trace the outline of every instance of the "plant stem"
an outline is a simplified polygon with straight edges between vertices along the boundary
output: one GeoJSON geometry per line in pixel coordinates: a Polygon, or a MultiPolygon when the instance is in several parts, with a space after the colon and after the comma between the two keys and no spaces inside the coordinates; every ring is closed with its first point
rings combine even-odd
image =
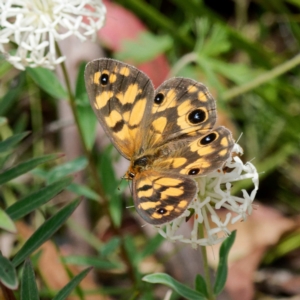
{"type": "MultiPolygon", "coordinates": [[[[105,214],[109,217],[111,226],[113,231],[115,235],[121,237],[121,255],[128,269],[128,273],[131,280],[134,285],[136,285],[136,280],[135,271],[133,266],[127,253],[126,249],[124,245],[124,238],[121,231],[114,223],[112,219],[111,215],[109,211],[109,203],[101,185],[101,181],[98,173],[96,168],[96,164],[93,159],[92,155],[87,146],[84,139],[84,134],[80,125],[79,120],[77,113],[76,108],[75,98],[72,91],[69,77],[64,62],[62,62],[61,67],[67,90],[69,98],[69,102],[71,107],[74,118],[79,134],[83,148],[85,154],[88,159],[88,167],[94,182],[94,187],[101,200],[103,198],[103,207],[105,214]]],[[[59,56],[62,56],[61,50],[56,42],[56,49],[59,56]]]]}
{"type": "Polygon", "coordinates": [[[229,100],[239,95],[254,89],[259,86],[283,74],[300,64],[300,53],[293,58],[276,67],[271,70],[264,73],[257,77],[253,80],[247,83],[240,86],[235,87],[225,92],[224,93],[222,98],[225,100],[229,100]]]}
{"type": "MultiPolygon", "coordinates": [[[[210,278],[210,272],[208,262],[206,247],[205,246],[201,246],[201,251],[203,263],[204,271],[204,276],[207,288],[208,295],[208,299],[211,300],[215,300],[214,293],[213,295],[213,290],[210,278]]],[[[204,238],[204,228],[202,224],[199,224],[198,229],[199,234],[200,238],[204,238]]]]}

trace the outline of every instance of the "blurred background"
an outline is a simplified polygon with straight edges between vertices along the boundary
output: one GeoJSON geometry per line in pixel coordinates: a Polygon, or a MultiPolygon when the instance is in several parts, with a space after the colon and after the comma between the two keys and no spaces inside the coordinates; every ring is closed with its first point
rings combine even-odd
{"type": "MultiPolygon", "coordinates": [[[[0,202],[1,208],[68,175],[73,174],[73,183],[48,203],[16,223],[18,236],[0,232],[0,249],[4,255],[12,255],[42,222],[60,207],[80,195],[83,200],[73,215],[51,240],[45,243],[42,249],[31,256],[41,292],[41,299],[48,299],[69,280],[69,271],[75,274],[85,266],[94,266],[92,273],[85,279],[72,299],[163,299],[168,289],[162,286],[147,284],[141,281],[143,275],[155,272],[166,272],[181,282],[192,286],[196,274],[202,271],[200,252],[182,244],[166,241],[148,226],[142,227],[143,222],[132,208],[125,208],[133,204],[127,182],[121,180],[128,166],[127,162],[113,149],[91,110],[84,85],[83,73],[86,62],[99,57],[111,57],[134,65],[146,73],[157,87],[167,78],[177,76],[192,78],[205,84],[217,101],[219,124],[229,128],[244,150],[243,162],[252,161],[260,174],[260,185],[254,205],[254,211],[247,221],[236,224],[230,230],[237,229],[237,238],[229,257],[229,275],[225,292],[217,299],[300,299],[300,231],[299,227],[300,201],[300,83],[299,78],[300,0],[222,0],[164,0],[122,0],[116,1],[103,1],[107,8],[106,25],[99,31],[96,43],[88,42],[82,43],[72,37],[59,45],[67,58],[66,65],[76,99],[76,107],[85,141],[99,176],[99,182],[95,183],[88,168],[89,157],[84,150],[68,102],[54,85],[47,89],[28,69],[22,72],[15,69],[2,58],[0,62],[0,135],[2,140],[14,133],[31,132],[8,157],[1,157],[1,167],[5,168],[24,160],[46,154],[63,153],[63,157],[39,167],[0,187],[0,202]],[[99,189],[106,199],[99,198],[99,189]]],[[[207,248],[212,269],[217,265],[218,247],[207,248]]],[[[245,182],[240,188],[251,189],[251,182],[245,182]]],[[[170,299],[183,299],[174,292],[170,299]]],[[[63,86],[62,74],[58,67],[57,73],[63,86]]]]}

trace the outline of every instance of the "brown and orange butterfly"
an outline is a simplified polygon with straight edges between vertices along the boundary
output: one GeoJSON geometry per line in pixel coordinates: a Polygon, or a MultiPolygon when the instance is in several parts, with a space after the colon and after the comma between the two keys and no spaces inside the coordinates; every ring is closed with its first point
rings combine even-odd
{"type": "Polygon", "coordinates": [[[234,144],[230,131],[223,127],[213,128],[216,121],[216,106],[215,101],[204,85],[191,79],[183,78],[173,78],[166,81],[155,91],[151,81],[145,74],[134,67],[118,61],[104,58],[91,61],[87,65],[85,71],[85,82],[91,105],[104,130],[116,148],[126,159],[130,160],[130,165],[125,177],[133,182],[133,198],[136,209],[139,214],[146,222],[157,225],[169,222],[181,215],[196,196],[198,190],[194,177],[207,174],[212,171],[222,167],[225,161],[229,157],[234,144]]]}

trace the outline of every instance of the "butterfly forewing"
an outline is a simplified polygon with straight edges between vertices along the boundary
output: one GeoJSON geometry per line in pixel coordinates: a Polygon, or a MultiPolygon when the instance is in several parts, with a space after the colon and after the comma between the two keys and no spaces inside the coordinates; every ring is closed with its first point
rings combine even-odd
{"type": "Polygon", "coordinates": [[[144,141],[144,148],[156,147],[169,141],[195,135],[200,133],[204,134],[215,126],[216,118],[216,108],[215,101],[204,85],[191,79],[183,78],[173,78],[166,81],[155,91],[151,113],[148,122],[148,129],[149,133],[144,141]]]}
{"type": "Polygon", "coordinates": [[[136,209],[140,216],[147,222],[151,224],[158,225],[169,222],[183,214],[192,200],[196,197],[197,189],[195,182],[192,178],[182,176],[164,172],[158,172],[149,170],[136,175],[133,181],[133,196],[136,209]]]}
{"type": "Polygon", "coordinates": [[[122,155],[129,159],[141,148],[143,137],[142,128],[145,128],[145,116],[151,111],[152,101],[154,90],[152,83],[146,75],[137,69],[124,63],[109,59],[98,59],[87,64],[85,71],[85,82],[91,105],[101,124],[114,145],[122,155]]]}

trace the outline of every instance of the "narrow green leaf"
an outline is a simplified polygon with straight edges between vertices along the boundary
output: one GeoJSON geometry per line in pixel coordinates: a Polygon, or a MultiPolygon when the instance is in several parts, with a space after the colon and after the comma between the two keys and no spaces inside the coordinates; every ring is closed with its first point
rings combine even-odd
{"type": "Polygon", "coordinates": [[[82,62],[79,68],[76,82],[75,93],[75,98],[78,99],[82,99],[87,93],[84,80],[84,73],[86,65],[85,61],[83,64],[82,62]]]}
{"type": "Polygon", "coordinates": [[[121,267],[121,265],[117,263],[106,260],[100,259],[99,257],[85,256],[75,255],[72,255],[64,257],[63,258],[64,263],[69,264],[84,266],[92,266],[95,268],[102,270],[116,269],[121,267]]]}
{"type": "Polygon", "coordinates": [[[35,278],[35,275],[34,270],[30,261],[31,260],[25,260],[22,276],[21,281],[21,300],[39,300],[39,295],[35,278]]]}
{"type": "Polygon", "coordinates": [[[0,184],[6,183],[7,182],[29,171],[33,169],[37,166],[44,163],[58,158],[60,156],[57,154],[50,154],[52,155],[47,155],[31,159],[27,161],[23,162],[0,173],[0,184]]]}
{"type": "Polygon", "coordinates": [[[86,97],[84,97],[85,101],[76,101],[76,111],[78,116],[79,124],[83,133],[84,141],[85,144],[89,150],[93,147],[96,137],[96,131],[97,119],[89,103],[86,94],[86,97]]]}
{"type": "Polygon", "coordinates": [[[14,233],[17,231],[15,226],[9,215],[4,211],[0,208],[0,228],[1,228],[7,231],[14,233]]]}
{"type": "Polygon", "coordinates": [[[16,202],[12,205],[6,209],[6,213],[14,220],[19,219],[38,208],[50,200],[59,193],[70,184],[73,178],[72,177],[64,178],[57,182],[55,182],[31,194],[16,202]]]}
{"type": "Polygon", "coordinates": [[[115,236],[114,236],[105,244],[99,249],[99,254],[100,252],[101,257],[105,257],[115,252],[120,245],[121,241],[119,237],[115,236]]]}
{"type": "Polygon", "coordinates": [[[206,283],[203,277],[199,274],[197,274],[195,280],[195,290],[204,294],[207,298],[209,297],[208,294],[206,283]]]}
{"type": "Polygon", "coordinates": [[[75,183],[73,183],[68,186],[67,190],[72,192],[78,195],[79,196],[83,196],[85,197],[96,201],[99,202],[99,195],[90,188],[88,186],[82,185],[75,183]]]}
{"type": "MultiPolygon", "coordinates": [[[[19,76],[15,77],[11,82],[10,84],[10,88],[6,94],[1,98],[0,103],[0,115],[5,116],[7,113],[15,103],[22,89],[25,82],[25,72],[21,72],[19,76]]],[[[2,61],[1,64],[2,66],[2,61]]]]}
{"type": "Polygon", "coordinates": [[[113,221],[116,226],[120,226],[122,217],[122,202],[120,194],[118,190],[119,181],[116,179],[114,171],[112,164],[113,160],[112,159],[112,144],[106,148],[102,155],[100,163],[100,168],[102,183],[105,193],[109,200],[109,208],[113,221]]]}
{"type": "Polygon", "coordinates": [[[143,277],[143,280],[150,283],[158,283],[163,284],[173,289],[180,295],[186,299],[191,300],[206,300],[206,298],[204,294],[194,290],[184,285],[173,278],[167,274],[161,273],[157,273],[153,274],[147,275],[143,277]]]}
{"type": "Polygon", "coordinates": [[[88,98],[84,80],[85,63],[80,66],[77,78],[75,95],[76,99],[76,112],[78,116],[79,125],[83,133],[84,142],[88,149],[91,150],[94,144],[96,136],[96,131],[97,119],[92,109],[88,98]]]}
{"type": "Polygon", "coordinates": [[[219,262],[216,275],[216,278],[213,290],[214,290],[214,294],[216,295],[220,294],[224,287],[227,279],[228,268],[227,263],[228,256],[230,249],[232,246],[234,242],[236,235],[236,231],[233,231],[230,236],[226,238],[226,240],[222,243],[219,254],[219,262]]]}
{"type": "Polygon", "coordinates": [[[16,271],[12,263],[6,258],[2,256],[1,251],[0,253],[0,281],[3,285],[12,290],[17,289],[18,285],[18,279],[16,271]]]}
{"type": "Polygon", "coordinates": [[[81,200],[75,200],[61,209],[54,215],[40,226],[25,243],[15,256],[12,261],[15,267],[24,261],[24,259],[37,249],[53,235],[64,223],[67,219],[73,212],[79,204],[81,200]]]}
{"type": "Polygon", "coordinates": [[[40,68],[26,68],[26,71],[38,86],[50,95],[58,99],[64,99],[68,97],[67,93],[56,76],[55,76],[54,72],[44,68],[38,67],[40,68]]]}
{"type": "Polygon", "coordinates": [[[84,157],[79,157],[75,159],[59,165],[48,172],[47,179],[47,183],[52,183],[61,179],[62,178],[67,176],[73,173],[78,172],[84,169],[87,165],[87,159],[84,157]]]}
{"type": "Polygon", "coordinates": [[[92,268],[91,267],[84,270],[73,278],[68,284],[64,286],[52,300],[63,300],[67,298],[75,287],[79,284],[82,280],[89,272],[92,268]]]}
{"type": "Polygon", "coordinates": [[[153,254],[165,239],[159,234],[153,237],[153,238],[148,241],[144,249],[140,254],[140,258],[142,259],[153,254]]]}
{"type": "Polygon", "coordinates": [[[25,137],[30,133],[28,132],[23,132],[25,133],[16,134],[8,138],[3,141],[0,142],[0,153],[6,152],[10,150],[16,145],[25,137]]]}

